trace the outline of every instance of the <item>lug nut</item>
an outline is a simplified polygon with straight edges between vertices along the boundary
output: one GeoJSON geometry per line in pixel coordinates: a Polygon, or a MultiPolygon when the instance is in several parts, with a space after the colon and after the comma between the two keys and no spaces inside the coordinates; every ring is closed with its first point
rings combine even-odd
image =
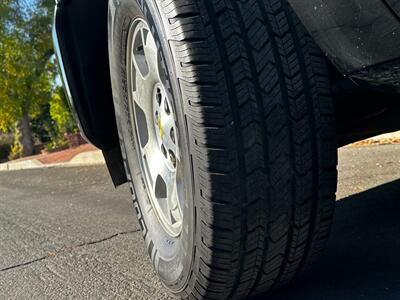
{"type": "Polygon", "coordinates": [[[157,104],[160,106],[161,105],[162,97],[161,91],[158,87],[157,89],[156,98],[157,104]]]}
{"type": "Polygon", "coordinates": [[[166,149],[164,145],[161,145],[161,150],[163,154],[165,157],[166,159],[167,157],[167,153],[166,149]]]}
{"type": "Polygon", "coordinates": [[[171,128],[170,133],[170,137],[173,143],[175,144],[176,142],[175,137],[175,133],[174,128],[171,128]]]}
{"type": "Polygon", "coordinates": [[[176,167],[176,157],[174,153],[170,150],[169,153],[170,159],[174,167],[175,169],[176,167]]]}
{"type": "Polygon", "coordinates": [[[167,101],[164,102],[164,107],[166,114],[170,115],[168,114],[170,114],[170,110],[169,105],[167,101]]]}

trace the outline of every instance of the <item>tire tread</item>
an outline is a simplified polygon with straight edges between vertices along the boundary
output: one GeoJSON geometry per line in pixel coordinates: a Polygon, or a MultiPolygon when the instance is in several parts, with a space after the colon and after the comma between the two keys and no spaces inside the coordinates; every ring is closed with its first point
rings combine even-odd
{"type": "Polygon", "coordinates": [[[159,7],[168,21],[168,37],[177,66],[177,71],[193,143],[192,148],[195,174],[199,179],[199,199],[196,212],[200,227],[194,266],[186,290],[179,295],[187,299],[240,299],[282,287],[307,270],[321,253],[328,237],[333,216],[337,177],[336,164],[335,121],[329,79],[324,57],[293,12],[286,0],[162,0],[159,7]]]}

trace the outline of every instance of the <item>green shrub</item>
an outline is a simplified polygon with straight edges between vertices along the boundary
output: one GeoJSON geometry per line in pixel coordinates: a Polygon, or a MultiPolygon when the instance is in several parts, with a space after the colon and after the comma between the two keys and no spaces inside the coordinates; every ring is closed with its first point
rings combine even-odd
{"type": "Polygon", "coordinates": [[[10,153],[8,157],[9,160],[14,160],[22,157],[23,155],[23,147],[20,141],[22,134],[20,130],[18,129],[16,129],[13,140],[10,153]]]}
{"type": "Polygon", "coordinates": [[[51,152],[55,151],[62,150],[69,148],[68,141],[63,137],[46,144],[46,147],[47,151],[51,152]]]}

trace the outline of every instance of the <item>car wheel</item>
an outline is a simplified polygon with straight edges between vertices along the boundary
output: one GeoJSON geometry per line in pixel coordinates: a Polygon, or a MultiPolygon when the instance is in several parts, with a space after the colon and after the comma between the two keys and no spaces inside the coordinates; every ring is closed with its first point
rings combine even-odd
{"type": "Polygon", "coordinates": [[[328,237],[335,204],[337,151],[335,139],[335,120],[328,73],[324,57],[304,29],[285,0],[224,1],[204,0],[136,0],[111,0],[109,4],[109,53],[114,102],[122,150],[136,210],[148,252],[157,274],[170,292],[185,299],[239,299],[260,294],[284,286],[309,268],[322,251],[328,237]]]}

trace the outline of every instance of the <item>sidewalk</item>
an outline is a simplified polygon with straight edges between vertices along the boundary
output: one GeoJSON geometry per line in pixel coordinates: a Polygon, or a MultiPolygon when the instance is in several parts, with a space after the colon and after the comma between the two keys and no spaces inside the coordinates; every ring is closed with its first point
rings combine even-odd
{"type": "Polygon", "coordinates": [[[1,164],[0,165],[0,171],[6,171],[39,168],[62,167],[69,167],[93,165],[104,164],[105,162],[101,151],[91,145],[87,144],[78,147],[53,153],[41,154],[20,159],[1,164]]]}

